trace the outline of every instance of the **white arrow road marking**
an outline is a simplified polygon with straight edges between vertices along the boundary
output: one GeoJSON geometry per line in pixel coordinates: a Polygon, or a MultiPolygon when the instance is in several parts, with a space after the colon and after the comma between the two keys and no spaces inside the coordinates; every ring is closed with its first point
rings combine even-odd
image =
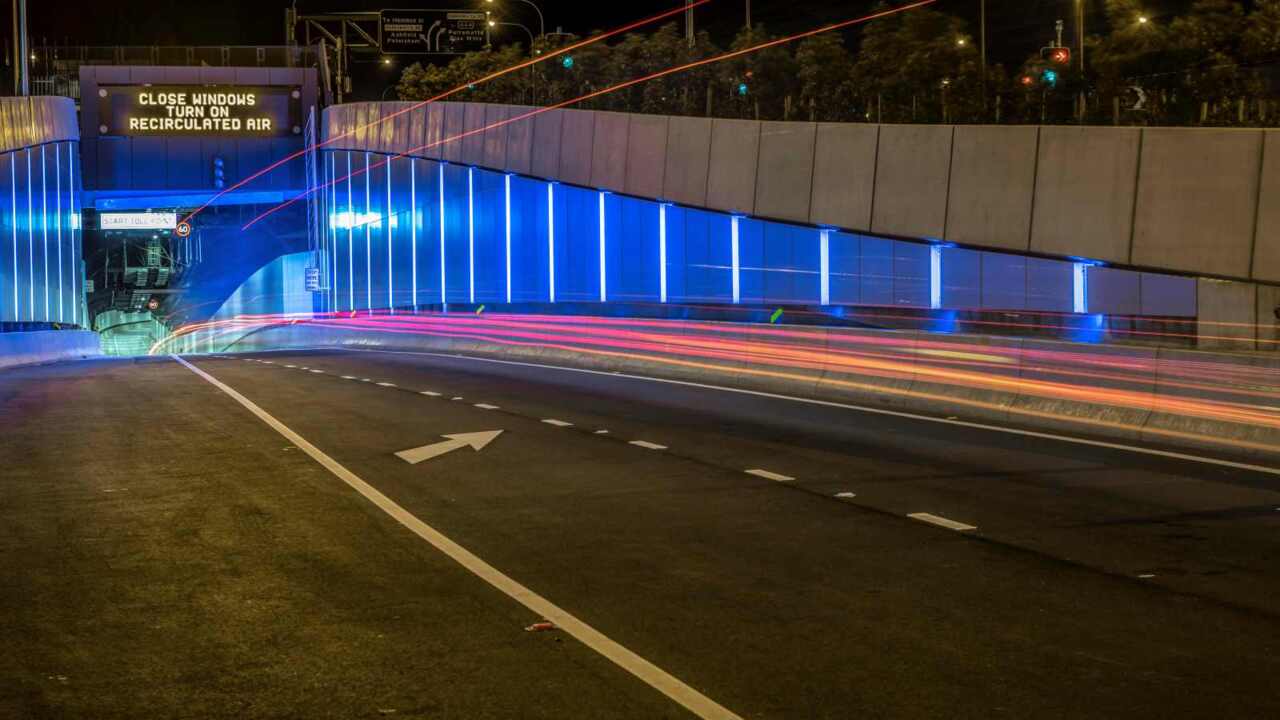
{"type": "Polygon", "coordinates": [[[501,434],[503,430],[488,431],[445,435],[446,441],[394,453],[397,456],[411,464],[416,464],[445,454],[469,445],[476,451],[483,449],[501,434]]]}
{"type": "Polygon", "coordinates": [[[743,720],[740,716],[727,709],[580,619],[502,572],[405,509],[234,389],[179,357],[171,356],[175,360],[233,399],[393,519],[483,581],[532,612],[536,616],[545,619],[583,644],[688,710],[701,720],[743,720]]]}

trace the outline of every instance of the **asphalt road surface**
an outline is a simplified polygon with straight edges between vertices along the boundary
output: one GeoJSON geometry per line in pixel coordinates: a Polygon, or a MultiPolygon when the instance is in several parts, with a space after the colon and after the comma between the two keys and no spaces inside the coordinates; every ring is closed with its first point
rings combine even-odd
{"type": "Polygon", "coordinates": [[[173,359],[101,360],[4,371],[0,382],[0,718],[99,718],[1249,718],[1280,717],[1280,474],[692,386],[608,375],[421,354],[325,351],[187,358],[208,379],[173,359]],[[437,444],[421,462],[411,464],[396,453],[437,444]],[[553,613],[561,620],[553,630],[526,630],[553,613]],[[442,436],[497,431],[501,434],[450,441],[442,436]]]}

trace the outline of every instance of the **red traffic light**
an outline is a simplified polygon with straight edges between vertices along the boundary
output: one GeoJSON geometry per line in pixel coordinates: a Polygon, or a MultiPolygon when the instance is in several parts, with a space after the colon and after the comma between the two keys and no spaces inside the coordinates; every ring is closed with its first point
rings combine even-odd
{"type": "Polygon", "coordinates": [[[1071,60],[1071,50],[1067,47],[1047,47],[1042,49],[1041,58],[1051,63],[1064,66],[1069,64],[1071,60]]]}
{"type": "Polygon", "coordinates": [[[1023,85],[1028,86],[1034,84],[1034,78],[1029,75],[1023,75],[1020,80],[1023,85]]]}

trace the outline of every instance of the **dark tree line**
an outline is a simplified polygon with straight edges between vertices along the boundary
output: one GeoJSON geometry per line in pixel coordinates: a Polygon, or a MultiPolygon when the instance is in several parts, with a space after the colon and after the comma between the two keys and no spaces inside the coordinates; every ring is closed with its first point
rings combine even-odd
{"type": "MultiPolygon", "coordinates": [[[[1103,16],[1094,21],[1102,33],[1085,38],[1086,69],[1082,74],[1075,57],[1069,66],[1055,66],[1036,55],[1018,67],[983,65],[977,40],[965,20],[925,7],[860,25],[855,34],[827,33],[720,62],[705,65],[586,100],[576,107],[649,113],[740,118],[891,122],[1089,122],[1093,123],[1255,125],[1274,124],[1280,106],[1280,0],[1253,0],[1249,11],[1237,0],[1196,0],[1185,15],[1146,19],[1139,0],[1105,0],[1103,16]]],[[[462,91],[453,99],[541,105],[561,102],[674,66],[690,63],[774,39],[763,25],[741,30],[725,49],[702,32],[691,48],[674,22],[647,33],[631,33],[612,43],[599,43],[573,51],[571,63],[559,57],[462,91]]],[[[528,59],[530,48],[512,44],[458,57],[446,65],[412,65],[404,71],[396,88],[402,100],[428,98],[528,59]]],[[[570,35],[535,41],[531,50],[539,56],[578,39],[570,35]]]]}

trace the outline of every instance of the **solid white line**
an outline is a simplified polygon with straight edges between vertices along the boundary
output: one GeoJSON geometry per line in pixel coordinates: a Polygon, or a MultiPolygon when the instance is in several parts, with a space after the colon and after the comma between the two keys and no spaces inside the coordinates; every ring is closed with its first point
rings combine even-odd
{"type": "Polygon", "coordinates": [[[952,530],[959,531],[977,530],[976,526],[966,524],[928,513],[913,513],[906,516],[910,518],[935,525],[952,530]]]}
{"type": "Polygon", "coordinates": [[[629,442],[629,444],[652,450],[664,450],[668,449],[667,446],[657,444],[641,440],[634,440],[629,442]]]}
{"type": "Polygon", "coordinates": [[[1280,476],[1280,468],[1270,467],[1190,454],[1020,429],[1004,427],[950,418],[943,418],[845,403],[688,381],[553,365],[441,353],[371,349],[341,348],[349,352],[378,353],[434,357],[528,367],[684,386],[835,408],[987,431],[1068,443],[1243,470],[1276,476],[1280,476]]]}
{"type": "Polygon", "coordinates": [[[775,481],[780,482],[787,482],[795,480],[796,478],[761,469],[749,469],[745,471],[747,474],[775,481]]]}
{"type": "Polygon", "coordinates": [[[499,406],[481,403],[476,403],[474,407],[486,410],[493,410],[500,409],[499,406]]]}
{"type": "Polygon", "coordinates": [[[381,387],[393,388],[397,386],[394,383],[384,382],[378,382],[377,385],[381,387]]]}
{"type": "Polygon", "coordinates": [[[588,647],[668,697],[703,720],[742,720],[742,718],[603,634],[578,618],[503,573],[409,512],[238,392],[180,357],[170,357],[232,398],[392,518],[467,570],[539,616],[552,623],[588,647]]]}
{"type": "Polygon", "coordinates": [[[558,427],[571,427],[573,423],[571,423],[556,419],[544,419],[540,422],[558,427]]]}

